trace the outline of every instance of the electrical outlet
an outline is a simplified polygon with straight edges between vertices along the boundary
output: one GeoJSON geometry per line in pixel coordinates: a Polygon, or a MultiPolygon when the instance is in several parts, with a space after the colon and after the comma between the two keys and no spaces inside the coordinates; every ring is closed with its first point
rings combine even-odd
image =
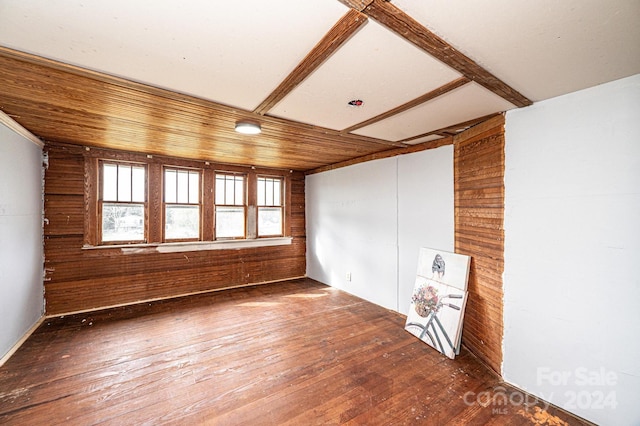
{"type": "Polygon", "coordinates": [[[351,281],[352,277],[351,272],[347,272],[346,275],[346,279],[349,283],[351,281]]]}

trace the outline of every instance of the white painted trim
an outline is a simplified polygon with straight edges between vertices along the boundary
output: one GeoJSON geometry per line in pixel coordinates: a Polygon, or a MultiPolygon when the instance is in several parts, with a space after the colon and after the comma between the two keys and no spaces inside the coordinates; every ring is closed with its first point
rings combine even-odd
{"type": "Polygon", "coordinates": [[[22,345],[45,320],[46,318],[42,315],[32,326],[22,337],[21,339],[16,342],[13,346],[0,360],[0,366],[1,368],[4,364],[22,345]]]}
{"type": "Polygon", "coordinates": [[[273,238],[245,239],[241,240],[206,241],[144,244],[108,245],[95,246],[85,245],[82,249],[89,250],[97,250],[120,249],[123,254],[169,253],[208,250],[239,249],[272,246],[291,245],[293,237],[275,237],[273,238]]]}
{"type": "Polygon", "coordinates": [[[3,124],[16,133],[22,136],[27,139],[41,148],[44,148],[44,143],[38,138],[28,130],[21,125],[8,115],[2,111],[0,111],[0,123],[3,124]]]}

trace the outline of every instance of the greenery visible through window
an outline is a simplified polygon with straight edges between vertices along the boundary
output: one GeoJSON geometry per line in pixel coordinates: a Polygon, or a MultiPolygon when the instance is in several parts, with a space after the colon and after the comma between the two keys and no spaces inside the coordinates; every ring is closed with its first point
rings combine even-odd
{"type": "Polygon", "coordinates": [[[165,168],[164,173],[165,232],[164,235],[165,240],[196,240],[200,238],[200,171],[165,168]]]}
{"type": "Polygon", "coordinates": [[[245,177],[242,175],[217,173],[215,179],[215,230],[217,239],[224,238],[245,238],[246,232],[246,208],[245,177]]]}
{"type": "Polygon", "coordinates": [[[268,177],[257,177],[257,184],[258,228],[258,236],[281,236],[283,233],[283,218],[282,195],[282,178],[268,177]]]}
{"type": "Polygon", "coordinates": [[[140,242],[145,240],[146,168],[142,165],[138,165],[103,162],[102,167],[102,194],[100,202],[101,219],[101,242],[140,242]]]}

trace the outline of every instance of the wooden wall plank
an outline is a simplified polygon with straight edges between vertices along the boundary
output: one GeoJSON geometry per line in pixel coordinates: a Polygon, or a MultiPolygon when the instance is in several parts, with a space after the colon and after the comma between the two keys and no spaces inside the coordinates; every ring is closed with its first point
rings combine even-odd
{"type": "Polygon", "coordinates": [[[58,235],[82,235],[84,231],[84,204],[83,197],[78,195],[67,195],[45,194],[44,202],[45,208],[45,219],[44,232],[45,236],[58,235]]]}
{"type": "Polygon", "coordinates": [[[504,117],[497,116],[491,120],[454,137],[455,241],[455,251],[472,257],[469,282],[469,296],[465,317],[463,340],[466,346],[495,371],[500,373],[502,361],[503,303],[502,275],[504,267],[504,117]]]}
{"type": "Polygon", "coordinates": [[[49,185],[48,190],[48,194],[65,195],[76,195],[83,196],[84,192],[84,188],[83,184],[84,178],[84,158],[75,154],[71,155],[63,151],[50,150],[47,157],[54,159],[47,166],[47,175],[51,177],[52,181],[49,185]],[[66,161],[58,161],[63,159],[66,161]]]}
{"type": "MultiPolygon", "coordinates": [[[[157,253],[151,252],[130,254],[118,248],[82,249],[85,242],[85,210],[89,205],[84,198],[85,174],[85,163],[94,164],[96,151],[65,144],[47,143],[45,149],[49,158],[49,166],[45,173],[45,288],[46,314],[51,315],[96,309],[102,307],[133,303],[138,301],[174,297],[180,295],[265,282],[275,281],[304,276],[306,272],[306,240],[305,235],[304,174],[287,172],[291,183],[291,235],[294,239],[290,245],[240,249],[208,250],[173,253],[157,253]]],[[[161,169],[150,159],[150,173],[160,173],[161,169]]],[[[140,154],[121,153],[118,158],[134,158],[140,154]]],[[[161,213],[158,205],[152,208],[156,217],[161,213]]],[[[161,229],[153,229],[152,233],[157,239],[161,229]]],[[[90,210],[88,217],[96,217],[90,210]]],[[[162,197],[158,194],[153,199],[162,197]]]]}
{"type": "MultiPolygon", "coordinates": [[[[163,228],[163,218],[162,203],[163,195],[160,187],[149,188],[148,201],[148,215],[147,219],[149,222],[147,240],[150,243],[158,243],[162,242],[163,228]]],[[[157,182],[162,181],[162,174],[163,172],[162,165],[157,163],[152,163],[148,165],[148,180],[157,182]]]]}

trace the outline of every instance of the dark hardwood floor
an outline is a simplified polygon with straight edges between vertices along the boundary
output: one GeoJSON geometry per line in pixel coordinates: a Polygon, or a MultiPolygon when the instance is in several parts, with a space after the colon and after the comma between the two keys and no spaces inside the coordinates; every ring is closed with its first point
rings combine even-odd
{"type": "Polygon", "coordinates": [[[46,320],[0,370],[0,424],[21,425],[82,425],[105,424],[317,425],[340,424],[366,425],[467,424],[524,425],[533,424],[580,424],[584,422],[506,386],[465,349],[455,360],[449,360],[403,330],[405,317],[309,279],[304,279],[124,307],[46,320]]]}

